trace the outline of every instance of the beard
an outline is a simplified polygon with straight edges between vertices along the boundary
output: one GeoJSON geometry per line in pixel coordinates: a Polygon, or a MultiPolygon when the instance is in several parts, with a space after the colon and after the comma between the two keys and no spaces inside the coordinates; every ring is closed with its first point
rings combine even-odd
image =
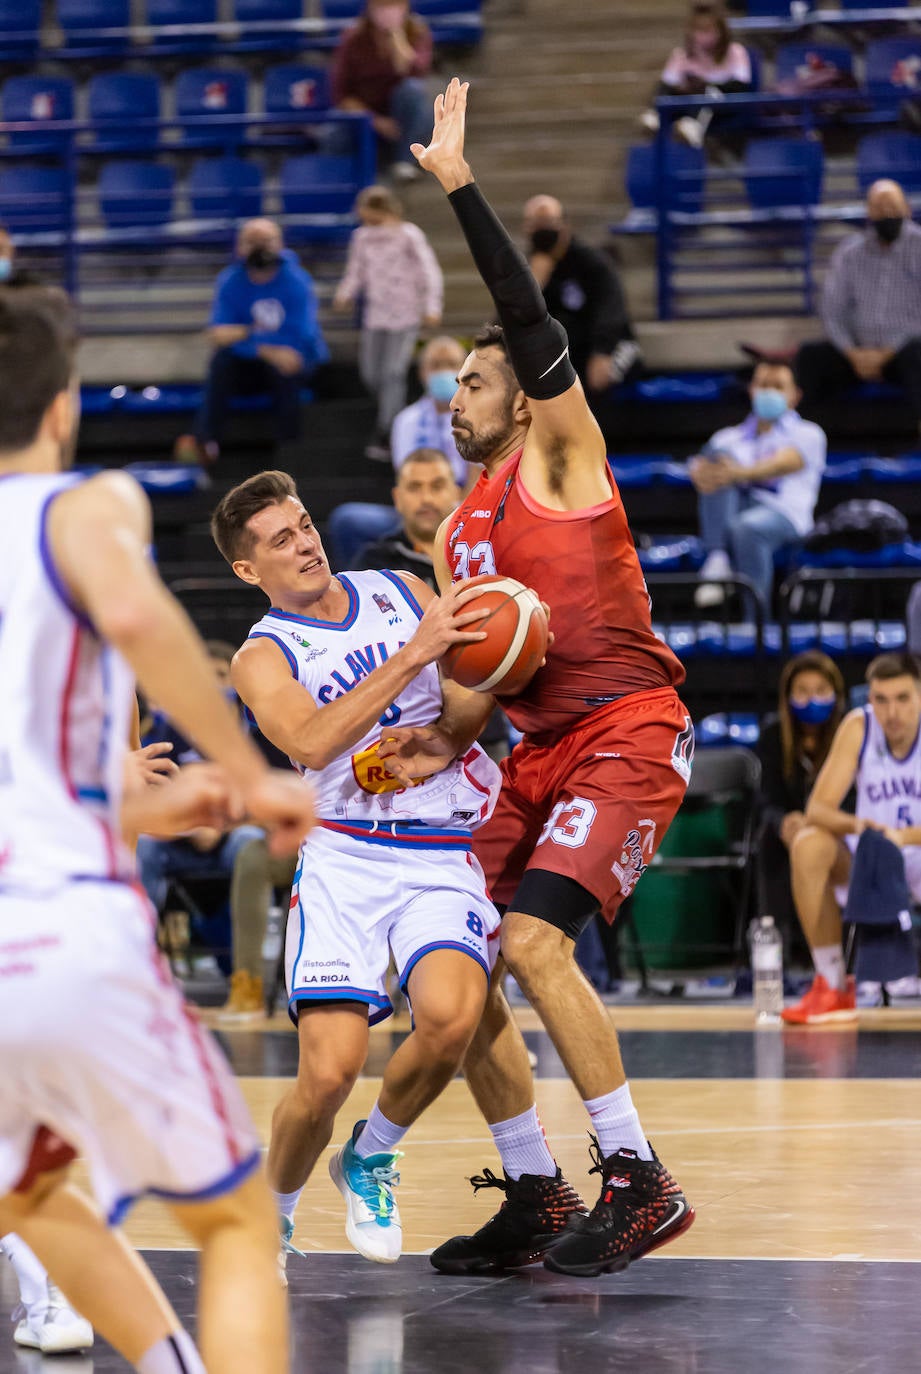
{"type": "Polygon", "coordinates": [[[466,427],[452,429],[456,449],[461,458],[469,464],[485,464],[492,454],[505,444],[513,430],[513,425],[510,418],[503,421],[497,421],[483,428],[476,435],[466,427]]]}

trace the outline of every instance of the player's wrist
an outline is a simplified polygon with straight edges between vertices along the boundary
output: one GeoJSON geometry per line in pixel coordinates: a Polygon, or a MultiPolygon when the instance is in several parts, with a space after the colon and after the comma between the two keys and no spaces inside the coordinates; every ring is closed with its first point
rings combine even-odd
{"type": "Polygon", "coordinates": [[[445,193],[449,195],[465,186],[472,184],[475,180],[472,170],[466,160],[462,159],[436,169],[435,173],[445,193]]]}

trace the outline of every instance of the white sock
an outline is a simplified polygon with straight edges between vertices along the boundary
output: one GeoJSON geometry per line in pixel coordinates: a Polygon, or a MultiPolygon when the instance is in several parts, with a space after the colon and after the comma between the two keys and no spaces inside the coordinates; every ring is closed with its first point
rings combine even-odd
{"type": "Polygon", "coordinates": [[[277,1192],[273,1190],[273,1194],[279,1214],[293,1220],[294,1213],[304,1187],[301,1187],[289,1193],[285,1193],[277,1192]]]}
{"type": "Polygon", "coordinates": [[[602,1154],[606,1158],[622,1148],[633,1150],[641,1160],[652,1160],[652,1155],[631,1096],[629,1085],[625,1084],[618,1089],[595,1099],[585,1101],[584,1105],[589,1114],[602,1154]]]}
{"type": "Polygon", "coordinates": [[[136,1367],[138,1374],[206,1374],[205,1367],[194,1344],[186,1331],[180,1328],[151,1347],[141,1358],[136,1367]]]}
{"type": "Polygon", "coordinates": [[[517,1180],[524,1174],[556,1177],[557,1165],[550,1151],[535,1104],[530,1109],[516,1117],[490,1125],[490,1130],[501,1158],[504,1170],[510,1179],[517,1180]]]}
{"type": "Polygon", "coordinates": [[[372,1108],[362,1131],[355,1143],[355,1152],[364,1159],[377,1154],[392,1155],[409,1128],[392,1123],[381,1111],[377,1101],[372,1108]]]}
{"type": "Polygon", "coordinates": [[[48,1305],[48,1275],[38,1259],[22,1239],[13,1232],[0,1239],[0,1247],[12,1264],[16,1277],[22,1302],[26,1309],[30,1324],[34,1329],[41,1325],[48,1305]]]}
{"type": "Polygon", "coordinates": [[[830,988],[840,991],[844,991],[846,987],[846,970],[843,952],[840,945],[834,945],[823,947],[817,947],[811,950],[816,972],[824,978],[830,988]]]}

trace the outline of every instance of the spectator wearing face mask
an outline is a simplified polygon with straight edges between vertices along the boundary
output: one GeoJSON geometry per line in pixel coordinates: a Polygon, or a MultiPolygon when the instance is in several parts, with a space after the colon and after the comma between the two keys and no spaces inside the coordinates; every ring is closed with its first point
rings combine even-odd
{"type": "MultiPolygon", "coordinates": [[[[739,94],[753,89],[751,62],[748,51],[742,44],[732,41],[727,16],[721,4],[698,0],[689,9],[683,43],[672,51],[661,75],[656,97],[665,97],[739,94]]],[[[697,117],[688,116],[675,122],[674,131],[679,138],[693,146],[700,147],[712,118],[712,110],[706,109],[697,117]]],[[[639,117],[642,127],[653,134],[659,130],[659,115],[655,109],[648,109],[639,117]]]]}
{"type": "Polygon", "coordinates": [[[431,69],[433,49],[431,32],[425,21],[410,12],[407,0],[367,0],[364,14],[344,32],[334,56],[331,76],[333,103],[339,110],[369,113],[380,144],[391,164],[396,180],[413,180],[420,172],[409,150],[413,143],[428,144],[432,129],[432,101],[423,79],[431,69]]]}
{"type": "Polygon", "coordinates": [[[437,450],[448,460],[454,480],[460,488],[466,489],[477,474],[473,466],[466,463],[457,452],[451,422],[451,401],[457,389],[457,377],[466,355],[461,343],[449,336],[439,336],[430,340],[421,351],[418,368],[424,392],[420,399],[400,411],[393,421],[390,438],[392,460],[395,471],[399,472],[409,455],[420,449],[437,450]]]}
{"type": "Polygon", "coordinates": [[[601,392],[628,379],[639,368],[640,358],[621,283],[609,259],[574,235],[559,200],[549,195],[538,195],[527,201],[523,211],[523,229],[528,240],[530,266],[542,290],[549,314],[560,322],[566,331],[572,363],[589,392],[601,392]]]}
{"type": "Polygon", "coordinates": [[[300,425],[300,392],[318,365],[326,362],[329,354],[318,320],[316,296],[312,279],[292,251],[284,249],[280,227],[270,219],[258,218],[246,222],[239,231],[236,248],[237,260],[220,274],[216,286],[208,334],[215,347],[193,436],[182,436],[175,446],[175,457],[212,463],[218,458],[232,398],[239,395],[267,394],[271,397],[276,441],[283,442],[298,437],[300,425]]]}
{"type": "Polygon", "coordinates": [[[835,251],[825,278],[821,312],[826,340],[803,344],[794,364],[806,407],[828,399],[861,381],[888,381],[902,388],[921,430],[921,228],[913,223],[904,191],[894,180],[879,180],[870,187],[867,197],[867,229],[848,237],[835,251]]]}
{"type": "Polygon", "coordinates": [[[750,389],[752,411],[742,424],[715,433],[702,452],[689,460],[689,474],[697,491],[701,535],[707,553],[694,601],[701,608],[721,603],[726,592],[717,580],[737,573],[752,582],[766,611],[770,608],[774,553],[799,541],[810,532],[826,459],[827,440],[819,426],[801,418],[795,408],[800,397],[790,367],[761,361],[755,370],[750,389]]]}

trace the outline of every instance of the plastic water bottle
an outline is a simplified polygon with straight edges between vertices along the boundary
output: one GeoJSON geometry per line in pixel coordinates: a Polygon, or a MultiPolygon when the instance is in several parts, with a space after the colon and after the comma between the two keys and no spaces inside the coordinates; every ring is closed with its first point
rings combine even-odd
{"type": "Polygon", "coordinates": [[[274,972],[281,954],[285,933],[285,913],[281,904],[273,900],[268,909],[267,916],[266,929],[262,945],[262,957],[264,964],[274,972]]]}
{"type": "Polygon", "coordinates": [[[750,928],[751,963],[753,978],[753,999],[756,1021],[760,1024],[779,1023],[783,1004],[783,952],[781,936],[771,915],[753,919],[750,928]]]}

